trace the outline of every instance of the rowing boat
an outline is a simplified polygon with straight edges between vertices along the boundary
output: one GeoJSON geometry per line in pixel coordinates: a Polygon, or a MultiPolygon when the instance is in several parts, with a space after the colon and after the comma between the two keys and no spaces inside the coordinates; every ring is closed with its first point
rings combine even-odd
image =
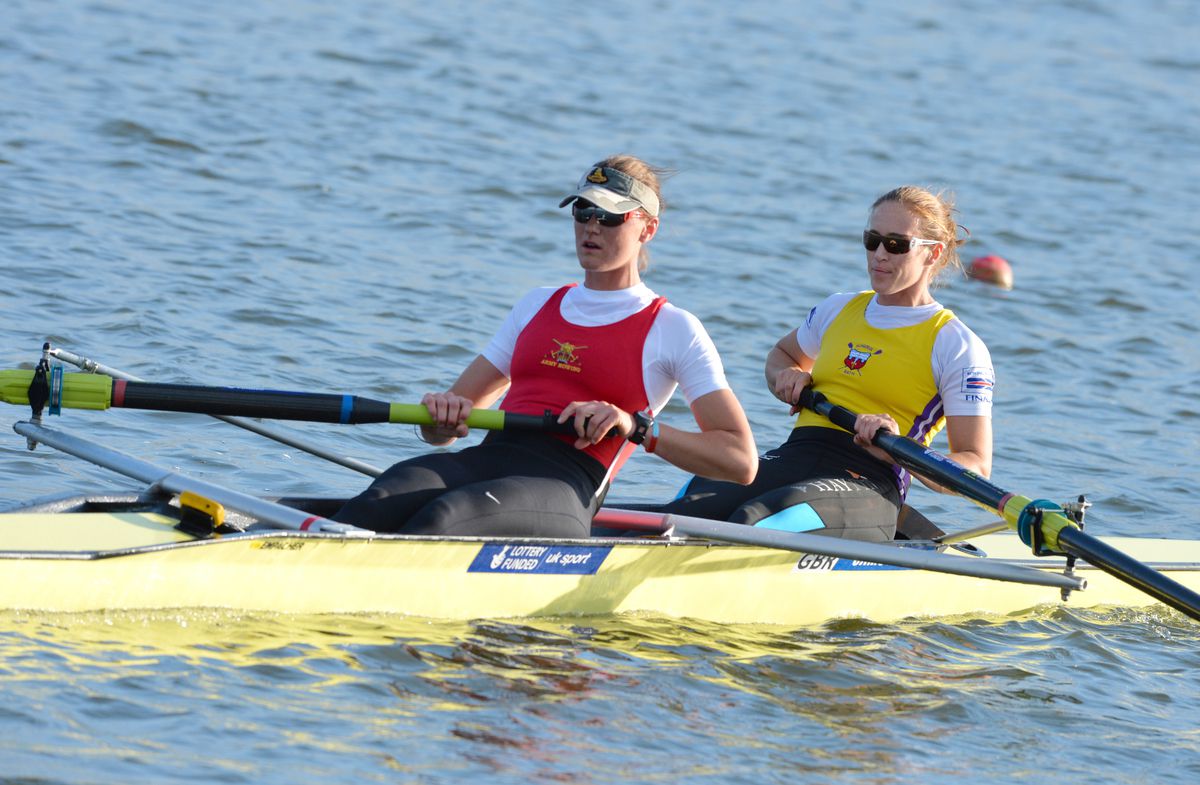
{"type": "MultiPolygon", "coordinates": [[[[45,444],[144,482],[143,491],[69,496],[20,504],[0,513],[0,607],[60,613],[107,610],[217,608],[248,612],[400,614],[441,619],[588,616],[627,613],[663,615],[720,622],[805,626],[853,616],[886,622],[913,617],[1015,613],[1053,603],[1081,607],[1145,607],[1162,600],[1194,618],[1200,615],[1200,541],[1109,537],[1101,545],[1080,532],[1084,501],[1060,507],[1005,493],[978,477],[961,477],[901,447],[893,456],[1012,520],[964,533],[881,545],[628,509],[604,508],[596,518],[592,537],[584,539],[445,537],[380,534],[327,519],[342,500],[321,498],[261,499],[188,477],[43,424],[36,416],[13,426],[32,445],[45,444]],[[1023,536],[997,532],[1012,524],[1023,536]]],[[[223,419],[233,413],[217,388],[204,388],[205,400],[219,400],[223,419]]],[[[809,404],[835,422],[848,413],[811,400],[809,404]]],[[[174,385],[168,394],[173,408],[190,394],[174,385]]],[[[61,392],[73,388],[59,382],[58,405],[70,405],[61,392]]],[[[152,396],[153,384],[138,390],[152,396]]]]}
{"type": "MultiPolygon", "coordinates": [[[[228,533],[187,531],[177,497],[114,493],[68,497],[26,505],[0,513],[0,596],[10,609],[69,612],[121,609],[215,608],[296,613],[388,613],[457,620],[493,618],[647,613],[725,622],[811,625],[842,617],[862,617],[884,622],[915,616],[1012,613],[1042,605],[1066,602],[1069,606],[1145,606],[1155,601],[1132,587],[1080,562],[1074,568],[1088,586],[1080,591],[947,574],[664,533],[605,536],[576,540],[412,536],[278,530],[245,517],[226,518],[228,533]]],[[[1111,543],[1189,586],[1200,589],[1200,543],[1115,537],[1111,543]]],[[[974,549],[947,548],[948,557],[966,561],[995,560],[1058,575],[1066,568],[1064,559],[1035,559],[1015,535],[993,534],[973,540],[974,549]]],[[[277,502],[316,515],[337,507],[338,500],[282,499],[277,502]]],[[[895,549],[930,550],[934,544],[914,541],[895,549]]]]}

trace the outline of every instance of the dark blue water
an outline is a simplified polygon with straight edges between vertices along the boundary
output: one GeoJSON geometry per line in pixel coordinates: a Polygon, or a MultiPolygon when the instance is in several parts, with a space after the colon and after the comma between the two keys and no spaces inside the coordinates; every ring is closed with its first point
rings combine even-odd
{"type": "MultiPolygon", "coordinates": [[[[149,379],[356,393],[402,401],[446,385],[481,348],[515,299],[531,287],[575,278],[570,222],[555,205],[591,161],[624,150],[675,170],[648,283],[705,321],[763,447],[779,441],[790,423],[760,382],[764,352],[826,293],[866,285],[857,237],[874,196],[905,181],[953,189],[973,242],[965,255],[1002,254],[1016,272],[1012,293],[955,278],[937,294],[988,342],[998,369],[995,480],[1014,491],[1061,501],[1088,494],[1093,533],[1195,537],[1200,374],[1192,228],[1200,193],[1200,63],[1194,7],[1184,2],[690,4],[613,2],[597,5],[341,2],[159,4],[14,0],[0,8],[0,221],[6,286],[0,287],[0,367],[30,367],[45,340],[149,379]]],[[[891,626],[844,622],[809,630],[715,626],[661,619],[439,624],[407,620],[196,616],[5,617],[0,625],[0,776],[14,782],[451,782],[482,776],[498,782],[936,782],[1036,780],[1193,783],[1199,774],[1196,628],[1174,613],[1036,610],[1013,618],[919,621],[891,626]]],[[[252,493],[351,493],[365,477],[216,422],[190,416],[70,411],[56,424],[144,458],[252,493]]],[[[128,487],[128,481],[44,448],[30,453],[16,434],[0,441],[0,502],[89,488],[128,487]]],[[[421,450],[406,427],[281,426],[281,430],[380,466],[421,450]]],[[[636,457],[613,498],[656,499],[674,492],[684,475],[647,455],[636,457]]],[[[983,510],[920,490],[917,504],[948,526],[983,523],[983,510]]],[[[664,416],[689,416],[680,400],[664,416]]]]}

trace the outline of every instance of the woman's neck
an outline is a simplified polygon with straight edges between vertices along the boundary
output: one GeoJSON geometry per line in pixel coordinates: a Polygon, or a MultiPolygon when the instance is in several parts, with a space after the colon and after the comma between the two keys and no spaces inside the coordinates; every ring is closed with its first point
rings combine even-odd
{"type": "Polygon", "coordinates": [[[929,289],[927,284],[913,286],[896,292],[883,293],[876,291],[875,298],[878,304],[886,306],[911,307],[919,307],[932,304],[936,302],[929,289]]]}
{"type": "Polygon", "coordinates": [[[617,270],[605,271],[595,271],[589,270],[585,272],[584,285],[588,289],[604,291],[613,291],[630,288],[641,283],[640,275],[635,265],[617,270]]]}

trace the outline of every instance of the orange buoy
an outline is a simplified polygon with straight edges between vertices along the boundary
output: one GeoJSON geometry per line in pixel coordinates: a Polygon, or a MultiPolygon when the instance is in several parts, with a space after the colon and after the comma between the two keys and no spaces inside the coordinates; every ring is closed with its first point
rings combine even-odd
{"type": "Polygon", "coordinates": [[[994,255],[985,255],[974,259],[969,266],[967,273],[968,277],[972,279],[994,284],[1006,289],[1011,289],[1013,285],[1013,274],[1010,264],[1004,258],[994,255]]]}

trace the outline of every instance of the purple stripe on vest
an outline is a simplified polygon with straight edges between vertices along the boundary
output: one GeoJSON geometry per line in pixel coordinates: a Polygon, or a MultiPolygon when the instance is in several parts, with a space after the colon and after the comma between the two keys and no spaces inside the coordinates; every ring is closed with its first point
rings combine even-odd
{"type": "Polygon", "coordinates": [[[903,503],[906,499],[908,491],[910,487],[912,478],[910,473],[906,470],[898,466],[893,464],[892,469],[895,481],[899,490],[901,502],[903,503]]]}
{"type": "Polygon", "coordinates": [[[924,444],[925,438],[936,424],[942,419],[944,410],[943,401],[938,393],[930,401],[915,419],[907,436],[924,444]]]}
{"type": "MultiPolygon", "coordinates": [[[[932,429],[936,423],[942,419],[944,410],[942,400],[939,394],[934,396],[918,416],[914,418],[913,425],[907,436],[925,445],[925,437],[932,429]]],[[[908,471],[898,466],[892,466],[901,499],[904,500],[911,485],[912,477],[908,471]]]]}

